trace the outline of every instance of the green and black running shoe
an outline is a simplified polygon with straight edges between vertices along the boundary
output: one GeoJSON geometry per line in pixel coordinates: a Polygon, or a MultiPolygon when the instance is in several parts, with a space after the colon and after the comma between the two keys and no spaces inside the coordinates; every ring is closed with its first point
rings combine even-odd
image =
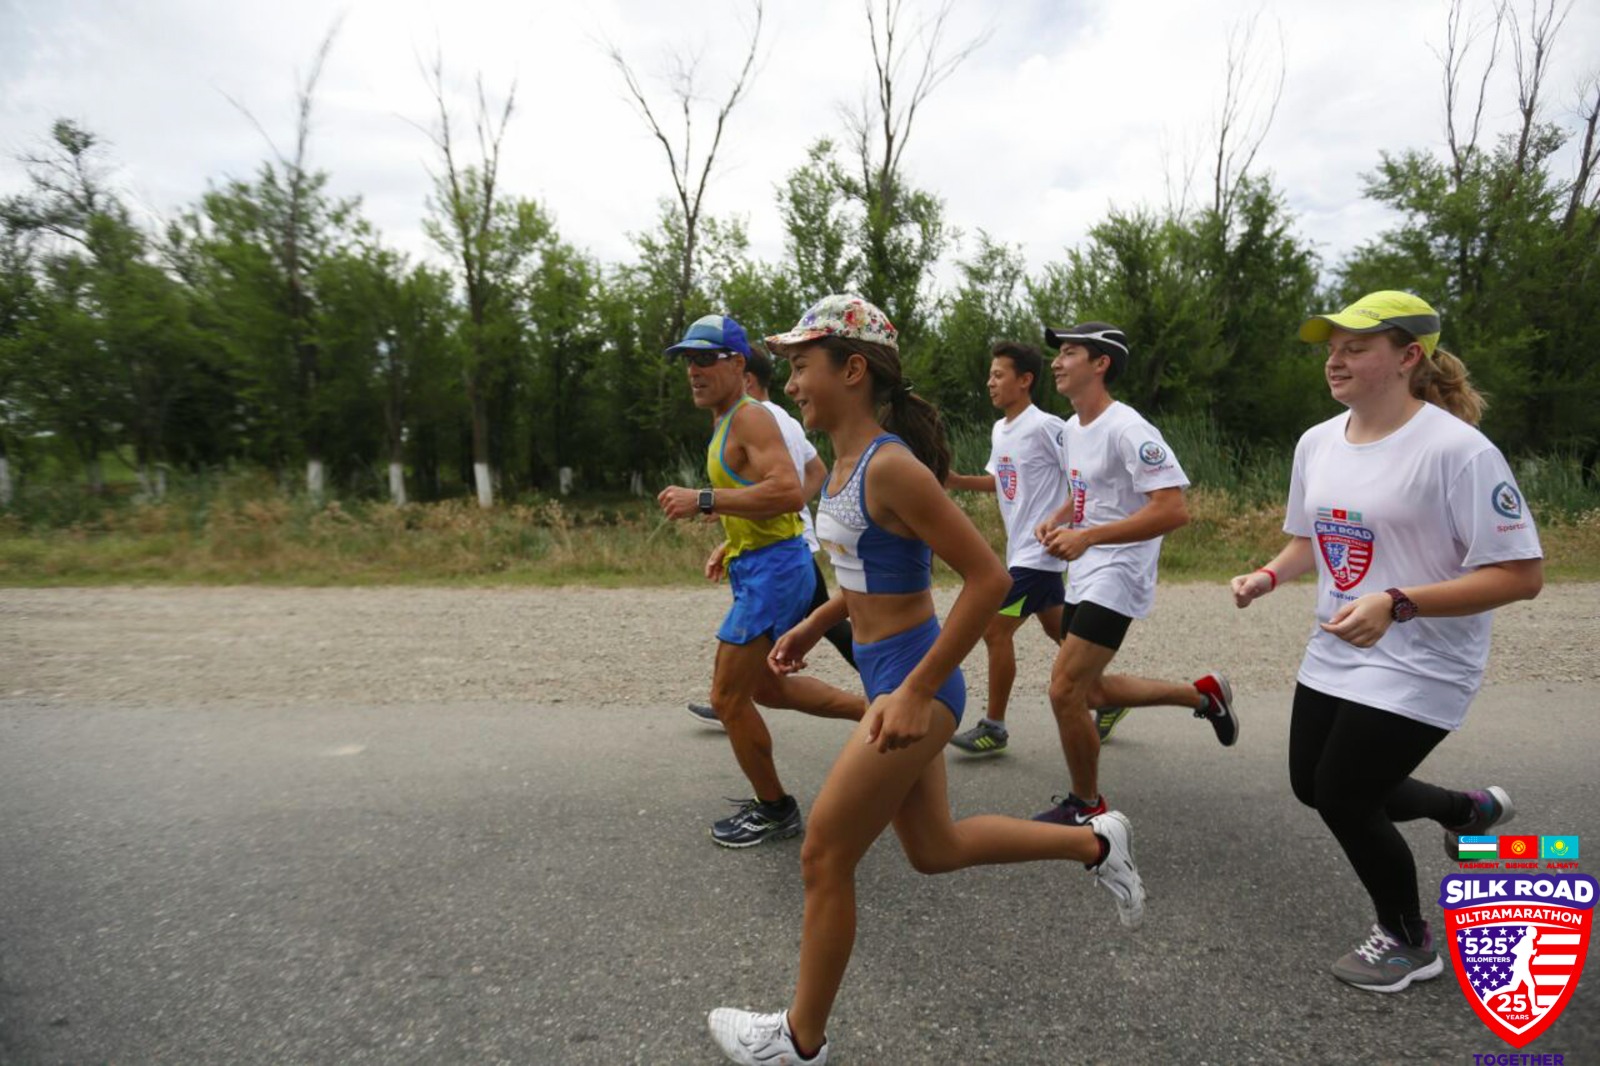
{"type": "Polygon", "coordinates": [[[1116,727],[1124,717],[1128,714],[1130,709],[1126,707],[1103,707],[1094,709],[1093,713],[1099,738],[1102,743],[1108,740],[1116,727]]]}
{"type": "Polygon", "coordinates": [[[1008,730],[1002,725],[994,724],[984,718],[975,727],[952,737],[950,743],[965,753],[976,756],[989,756],[999,754],[1006,750],[1008,741],[1008,730]]]}

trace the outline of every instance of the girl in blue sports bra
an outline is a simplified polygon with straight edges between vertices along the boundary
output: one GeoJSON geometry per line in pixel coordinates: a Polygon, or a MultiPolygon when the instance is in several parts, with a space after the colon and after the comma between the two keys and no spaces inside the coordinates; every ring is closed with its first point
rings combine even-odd
{"type": "Polygon", "coordinates": [[[942,489],[950,454],[939,415],[902,377],[895,330],[881,311],[858,297],[829,296],[807,311],[794,331],[766,339],[772,354],[790,359],[792,371],[786,391],[797,403],[807,428],[828,433],[837,459],[819,507],[817,533],[833,560],[840,592],[776,642],[768,661],[779,674],[795,673],[826,630],[848,615],[854,629],[857,661],[870,703],[816,798],[801,856],[805,904],[797,991],[788,1010],[768,1015],[719,1007],[707,1019],[714,1039],[732,1061],[822,1063],[827,1059],[826,1024],[851,954],[856,924],[854,872],[872,843],[892,824],[914,869],[930,874],[976,865],[1051,859],[1083,862],[1114,895],[1123,925],[1139,924],[1145,893],[1131,857],[1128,820],[1112,811],[1079,828],[993,815],[951,820],[942,750],[957,726],[966,699],[959,663],[972,650],[1012,584],[1009,574],[982,536],[942,489]],[[941,631],[930,588],[933,553],[963,577],[962,588],[941,631]]]}

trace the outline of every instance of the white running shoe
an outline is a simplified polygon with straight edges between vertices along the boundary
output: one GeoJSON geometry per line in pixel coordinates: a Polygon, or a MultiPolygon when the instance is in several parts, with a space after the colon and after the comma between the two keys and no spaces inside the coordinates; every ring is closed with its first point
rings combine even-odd
{"type": "Polygon", "coordinates": [[[1112,893],[1115,898],[1119,919],[1126,928],[1137,929],[1142,921],[1146,892],[1131,853],[1131,825],[1126,816],[1118,810],[1093,817],[1088,823],[1090,828],[1109,843],[1108,855],[1092,871],[1098,883],[1112,893]]]}
{"type": "Polygon", "coordinates": [[[813,1058],[803,1058],[796,1049],[790,1034],[786,1011],[773,1014],[763,1014],[729,1008],[717,1008],[709,1013],[707,1021],[712,1038],[728,1059],[743,1066],[823,1066],[827,1062],[829,1045],[825,1041],[813,1058]]]}

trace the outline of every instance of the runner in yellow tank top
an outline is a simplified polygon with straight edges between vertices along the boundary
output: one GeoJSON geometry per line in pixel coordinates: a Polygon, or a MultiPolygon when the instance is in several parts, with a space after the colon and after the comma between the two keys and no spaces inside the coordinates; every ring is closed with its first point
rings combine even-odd
{"type": "MultiPolygon", "coordinates": [[[[803,532],[803,524],[796,511],[791,511],[771,517],[758,519],[719,513],[726,540],[723,562],[726,566],[741,554],[801,536],[803,532]]],[[[707,473],[713,490],[728,490],[751,487],[752,482],[741,477],[728,466],[725,457],[731,427],[738,412],[749,406],[761,406],[742,393],[730,410],[717,418],[716,428],[707,450],[707,473]]]]}
{"type": "Polygon", "coordinates": [[[683,354],[695,406],[710,410],[717,422],[707,456],[708,489],[668,486],[657,498],[667,518],[689,519],[701,514],[718,516],[727,538],[708,558],[705,575],[715,582],[727,573],[734,602],[720,629],[711,693],[713,707],[755,795],[731,816],[713,823],[711,834],[719,845],[741,848],[798,834],[803,826],[797,802],[783,789],[773,761],[771,737],[755,704],[793,709],[823,717],[860,720],[866,701],[812,679],[778,677],[766,664],[773,642],[808,613],[814,590],[814,564],[797,515],[804,493],[776,421],[770,411],[744,396],[744,368],[749,349],[744,330],[731,318],[714,314],[696,321],[668,355],[683,354]]]}

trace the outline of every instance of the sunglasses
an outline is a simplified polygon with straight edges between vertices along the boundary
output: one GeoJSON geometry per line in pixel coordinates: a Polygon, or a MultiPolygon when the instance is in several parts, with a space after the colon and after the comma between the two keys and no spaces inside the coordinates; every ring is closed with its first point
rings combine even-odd
{"type": "Polygon", "coordinates": [[[730,353],[724,350],[712,349],[691,349],[683,352],[684,357],[696,366],[702,368],[709,368],[717,363],[730,357],[730,353]]]}

